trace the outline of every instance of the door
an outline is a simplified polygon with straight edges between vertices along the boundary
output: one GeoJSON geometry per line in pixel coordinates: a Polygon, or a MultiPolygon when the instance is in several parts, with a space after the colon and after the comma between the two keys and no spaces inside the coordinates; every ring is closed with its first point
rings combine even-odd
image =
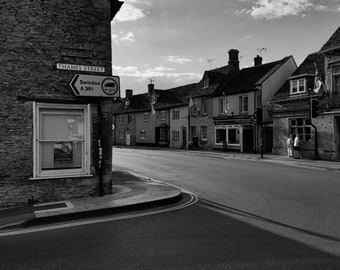
{"type": "Polygon", "coordinates": [[[253,128],[251,127],[249,128],[244,128],[243,131],[243,151],[246,152],[252,152],[254,150],[253,141],[253,128]]]}
{"type": "Polygon", "coordinates": [[[187,139],[187,131],[186,127],[183,127],[182,130],[182,148],[186,149],[187,139]]]}
{"type": "Polygon", "coordinates": [[[126,133],[126,145],[130,145],[131,144],[130,137],[130,133],[128,130],[126,133]]]}

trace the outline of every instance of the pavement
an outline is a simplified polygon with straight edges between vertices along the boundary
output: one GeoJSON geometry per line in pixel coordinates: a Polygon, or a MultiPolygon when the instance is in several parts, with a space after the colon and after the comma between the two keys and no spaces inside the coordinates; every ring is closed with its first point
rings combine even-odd
{"type": "MultiPolygon", "coordinates": [[[[149,204],[153,204],[168,203],[177,200],[181,197],[181,189],[161,182],[148,179],[142,177],[128,172],[120,171],[113,171],[113,193],[100,197],[90,197],[54,202],[36,204],[10,208],[0,210],[0,230],[17,228],[21,228],[40,220],[58,220],[58,218],[64,218],[68,216],[72,216],[97,212],[108,209],[114,210],[127,211],[134,207],[149,204]]],[[[295,159],[285,156],[265,154],[261,158],[260,154],[251,154],[215,151],[207,151],[193,150],[194,154],[207,155],[211,157],[229,159],[229,158],[258,160],[264,162],[278,163],[289,166],[294,166],[312,169],[340,172],[340,162],[326,161],[307,159],[295,159]]]]}
{"type": "Polygon", "coordinates": [[[151,204],[158,205],[165,204],[179,200],[182,194],[180,189],[176,187],[157,181],[145,178],[128,172],[120,171],[113,171],[113,179],[112,194],[101,196],[103,197],[90,197],[61,201],[57,202],[41,203],[10,208],[0,210],[0,230],[8,230],[27,227],[33,224],[45,223],[49,220],[53,221],[64,220],[70,218],[79,218],[84,217],[89,214],[106,210],[116,210],[116,212],[127,211],[132,209],[136,209],[136,206],[151,205],[151,204]]]}

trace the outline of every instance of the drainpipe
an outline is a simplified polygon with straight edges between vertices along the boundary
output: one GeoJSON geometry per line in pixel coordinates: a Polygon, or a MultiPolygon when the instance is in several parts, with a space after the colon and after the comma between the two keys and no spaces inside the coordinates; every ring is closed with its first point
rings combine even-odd
{"type": "Polygon", "coordinates": [[[102,165],[103,159],[102,138],[102,101],[100,98],[100,103],[98,107],[98,150],[98,158],[99,176],[99,195],[101,198],[104,194],[103,177],[103,163],[102,165]]]}
{"type": "Polygon", "coordinates": [[[308,92],[309,94],[309,119],[310,123],[314,130],[314,140],[315,138],[314,147],[314,159],[317,160],[318,160],[318,143],[317,132],[317,128],[312,122],[312,110],[311,101],[312,103],[311,96],[311,90],[310,88],[308,92]]]}

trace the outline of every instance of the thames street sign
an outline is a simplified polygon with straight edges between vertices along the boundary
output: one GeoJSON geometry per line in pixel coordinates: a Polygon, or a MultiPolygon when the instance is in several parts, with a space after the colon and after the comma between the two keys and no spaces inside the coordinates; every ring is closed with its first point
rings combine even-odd
{"type": "Polygon", "coordinates": [[[103,97],[120,97],[120,81],[118,76],[99,76],[95,75],[75,74],[71,81],[69,85],[76,96],[82,96],[103,97]]]}

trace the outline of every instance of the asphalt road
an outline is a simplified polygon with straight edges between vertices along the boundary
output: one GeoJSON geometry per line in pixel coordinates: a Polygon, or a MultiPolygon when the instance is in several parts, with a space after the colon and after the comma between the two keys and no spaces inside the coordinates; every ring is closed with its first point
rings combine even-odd
{"type": "Polygon", "coordinates": [[[128,170],[146,176],[173,184],[192,191],[202,199],[215,203],[224,214],[276,234],[305,244],[317,249],[340,256],[340,172],[323,171],[290,166],[257,160],[228,159],[191,152],[114,148],[113,169],[128,170]]]}
{"type": "Polygon", "coordinates": [[[258,228],[230,217],[224,213],[229,210],[206,201],[201,201],[196,204],[180,210],[153,215],[93,224],[18,235],[4,236],[0,237],[0,270],[43,269],[61,269],[65,270],[88,269],[142,270],[179,269],[187,270],[214,269],[252,269],[256,270],[277,269],[306,269],[310,270],[340,269],[340,262],[339,258],[258,228]]]}

